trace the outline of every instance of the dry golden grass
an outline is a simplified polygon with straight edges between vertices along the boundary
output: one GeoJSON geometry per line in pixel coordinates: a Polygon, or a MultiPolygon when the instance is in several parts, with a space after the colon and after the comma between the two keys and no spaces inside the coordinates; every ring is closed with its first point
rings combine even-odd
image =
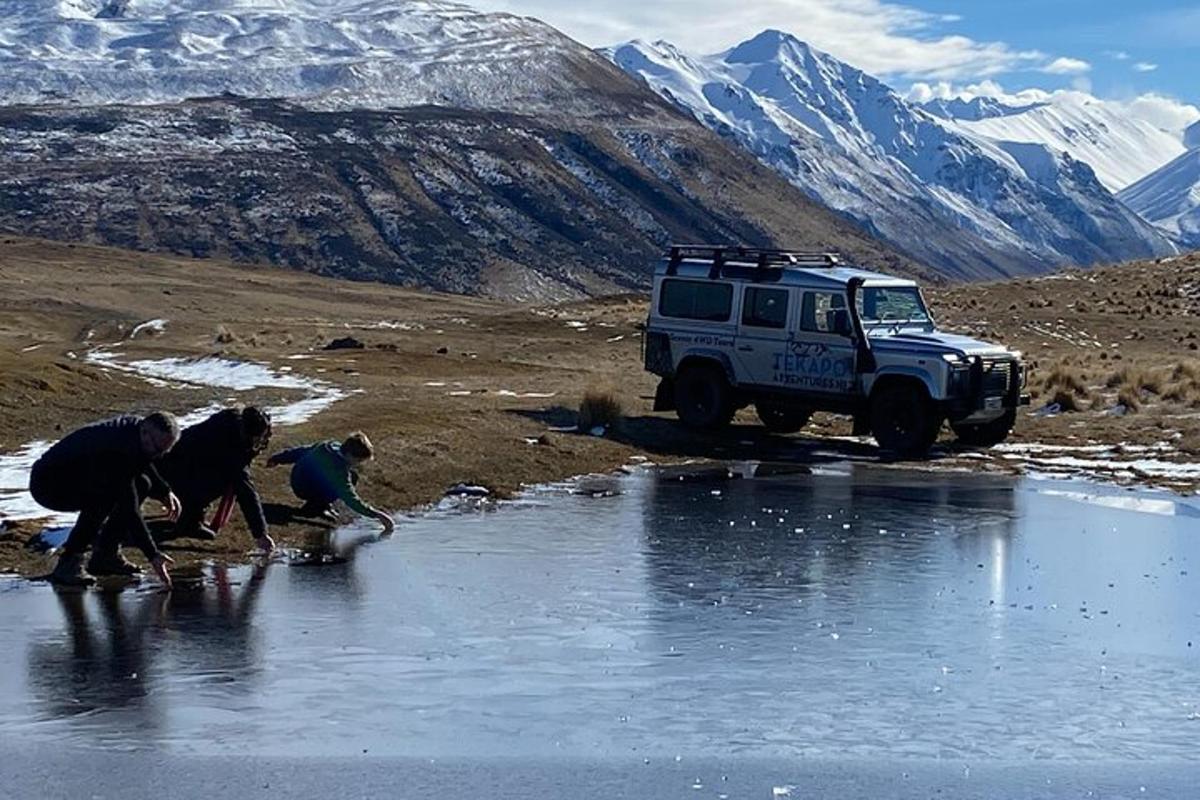
{"type": "Polygon", "coordinates": [[[1130,386],[1126,385],[1121,387],[1117,396],[1117,402],[1125,407],[1128,413],[1135,413],[1141,410],[1142,404],[1138,391],[1130,386]]]}
{"type": "Polygon", "coordinates": [[[1086,373],[1070,364],[1065,358],[1052,368],[1050,372],[1042,379],[1039,396],[1049,396],[1048,404],[1059,406],[1063,412],[1075,412],[1085,410],[1083,402],[1091,398],[1092,392],[1088,384],[1086,373]]]}
{"type": "Polygon", "coordinates": [[[1145,369],[1136,367],[1126,366],[1110,374],[1106,381],[1106,387],[1111,388],[1127,387],[1137,392],[1145,392],[1156,395],[1162,395],[1167,378],[1163,370],[1145,369]]]}
{"type": "Polygon", "coordinates": [[[1057,388],[1050,396],[1047,405],[1058,406],[1059,410],[1063,412],[1076,412],[1083,411],[1084,407],[1082,403],[1082,398],[1072,392],[1062,388],[1057,388]]]}
{"type": "Polygon", "coordinates": [[[1175,381],[1181,381],[1185,380],[1200,383],[1200,362],[1192,361],[1185,361],[1176,364],[1171,373],[1171,379],[1175,381]]]}
{"type": "Polygon", "coordinates": [[[586,391],[580,404],[578,415],[578,430],[589,431],[600,426],[611,432],[620,432],[625,416],[623,404],[619,395],[615,390],[607,388],[594,388],[586,391]]]}

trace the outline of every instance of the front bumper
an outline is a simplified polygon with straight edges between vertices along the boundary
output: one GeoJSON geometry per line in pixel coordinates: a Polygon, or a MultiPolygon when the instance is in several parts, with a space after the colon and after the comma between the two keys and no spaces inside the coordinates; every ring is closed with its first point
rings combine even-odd
{"type": "Polygon", "coordinates": [[[959,370],[951,380],[954,393],[948,402],[948,415],[952,421],[985,422],[999,417],[1021,406],[1030,404],[1030,396],[1022,392],[1026,382],[1026,367],[1021,361],[1014,359],[983,359],[975,358],[968,368],[959,370]]]}

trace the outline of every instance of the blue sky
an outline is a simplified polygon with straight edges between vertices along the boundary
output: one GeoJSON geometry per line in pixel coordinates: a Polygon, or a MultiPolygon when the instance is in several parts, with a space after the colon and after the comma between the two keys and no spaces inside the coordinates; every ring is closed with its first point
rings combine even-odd
{"type": "Polygon", "coordinates": [[[952,91],[987,81],[1006,90],[1078,88],[1108,99],[1128,100],[1142,95],[1165,96],[1200,105],[1200,1],[1140,0],[1131,3],[1112,0],[915,0],[909,3],[886,0],[605,0],[589,3],[554,0],[466,0],[477,7],[537,16],[591,46],[603,46],[634,38],[669,40],[692,52],[717,52],[768,27],[784,29],[852,64],[885,79],[902,92],[917,82],[952,91]]]}

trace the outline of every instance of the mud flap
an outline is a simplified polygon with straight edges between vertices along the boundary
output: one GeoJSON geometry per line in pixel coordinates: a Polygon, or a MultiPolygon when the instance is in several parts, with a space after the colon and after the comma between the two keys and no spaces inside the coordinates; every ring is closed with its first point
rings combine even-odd
{"type": "Polygon", "coordinates": [[[869,416],[864,413],[856,415],[853,419],[853,426],[852,435],[857,436],[866,436],[871,435],[870,422],[869,416]]]}
{"type": "Polygon", "coordinates": [[[670,378],[663,378],[656,389],[653,410],[657,412],[662,411],[672,411],[676,410],[674,383],[670,378]]]}

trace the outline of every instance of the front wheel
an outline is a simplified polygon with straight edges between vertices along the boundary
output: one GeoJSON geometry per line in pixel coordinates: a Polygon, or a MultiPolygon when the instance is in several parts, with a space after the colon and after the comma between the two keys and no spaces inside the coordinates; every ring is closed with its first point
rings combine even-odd
{"type": "Polygon", "coordinates": [[[678,417],[684,425],[699,430],[715,430],[726,426],[732,419],[734,412],[731,389],[723,370],[715,366],[698,365],[685,368],[675,379],[675,400],[678,417]]]}
{"type": "Polygon", "coordinates": [[[760,420],[767,429],[774,433],[787,434],[799,432],[809,422],[812,412],[807,409],[761,402],[755,404],[756,413],[760,420]]]}
{"type": "Polygon", "coordinates": [[[959,442],[970,447],[988,448],[1001,443],[1006,439],[1014,427],[1016,418],[1016,409],[1010,409],[1001,416],[989,422],[978,424],[952,424],[951,426],[959,442]]]}
{"type": "Polygon", "coordinates": [[[870,411],[870,425],[873,436],[882,449],[903,457],[924,457],[935,442],[943,420],[923,388],[914,384],[900,383],[882,388],[872,396],[870,411]]]}

